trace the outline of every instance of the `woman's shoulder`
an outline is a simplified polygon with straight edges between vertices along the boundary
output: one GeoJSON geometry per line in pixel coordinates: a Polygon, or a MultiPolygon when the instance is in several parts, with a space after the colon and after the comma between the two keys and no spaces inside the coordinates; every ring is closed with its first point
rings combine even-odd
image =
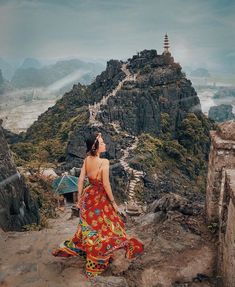
{"type": "Polygon", "coordinates": [[[109,164],[109,160],[107,158],[103,158],[101,159],[103,164],[109,164]]]}
{"type": "MultiPolygon", "coordinates": [[[[105,163],[103,164],[108,164],[109,162],[110,161],[106,158],[100,158],[100,162],[105,163]]],[[[89,159],[93,157],[92,156],[89,155],[85,158],[89,159]]]]}

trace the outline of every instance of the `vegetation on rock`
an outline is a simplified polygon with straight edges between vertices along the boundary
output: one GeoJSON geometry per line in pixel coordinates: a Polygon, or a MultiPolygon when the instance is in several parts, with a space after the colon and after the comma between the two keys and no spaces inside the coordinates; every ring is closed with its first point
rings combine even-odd
{"type": "Polygon", "coordinates": [[[30,193],[32,197],[35,201],[37,201],[39,208],[40,220],[40,224],[36,225],[37,224],[31,224],[25,225],[21,228],[24,230],[40,230],[44,228],[48,228],[49,227],[48,222],[48,218],[54,218],[58,217],[57,212],[56,214],[57,200],[57,196],[53,191],[51,186],[52,180],[52,178],[48,177],[43,177],[39,172],[37,173],[32,174],[28,175],[25,175],[26,183],[30,191],[30,193]]]}

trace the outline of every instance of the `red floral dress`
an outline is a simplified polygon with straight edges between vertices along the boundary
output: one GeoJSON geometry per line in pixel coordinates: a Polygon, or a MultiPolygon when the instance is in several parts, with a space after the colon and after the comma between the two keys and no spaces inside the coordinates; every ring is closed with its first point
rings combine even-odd
{"type": "Polygon", "coordinates": [[[112,255],[115,250],[122,248],[126,250],[125,256],[130,259],[143,252],[144,248],[144,244],[134,237],[127,238],[124,223],[121,218],[115,210],[104,188],[101,180],[97,179],[99,172],[98,172],[96,178],[92,179],[88,177],[90,184],[84,190],[81,199],[80,217],[78,227],[76,232],[72,238],[68,239],[61,243],[59,248],[53,251],[52,250],[52,255],[65,257],[76,256],[80,255],[86,259],[86,276],[89,277],[95,276],[101,274],[112,260],[112,255]]]}

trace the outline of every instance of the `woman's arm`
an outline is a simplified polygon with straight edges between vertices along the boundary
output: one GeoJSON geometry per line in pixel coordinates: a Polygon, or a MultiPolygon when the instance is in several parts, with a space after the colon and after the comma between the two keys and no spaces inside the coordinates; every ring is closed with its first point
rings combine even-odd
{"type": "Polygon", "coordinates": [[[83,190],[84,180],[86,175],[85,172],[85,161],[84,159],[83,163],[80,173],[80,175],[78,181],[78,192],[77,201],[79,202],[81,198],[81,195],[83,190]]]}
{"type": "Polygon", "coordinates": [[[117,210],[118,206],[116,204],[112,191],[109,178],[109,161],[108,159],[104,159],[104,166],[102,171],[103,173],[103,177],[102,175],[103,181],[103,185],[106,192],[111,202],[116,210],[117,210]]]}

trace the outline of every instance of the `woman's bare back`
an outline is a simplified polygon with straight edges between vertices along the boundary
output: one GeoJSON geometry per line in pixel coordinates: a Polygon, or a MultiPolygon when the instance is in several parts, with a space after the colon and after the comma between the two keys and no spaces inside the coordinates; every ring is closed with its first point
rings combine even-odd
{"type": "Polygon", "coordinates": [[[108,160],[106,159],[99,158],[90,156],[87,156],[86,159],[86,173],[88,177],[89,178],[93,180],[93,179],[97,179],[98,180],[103,181],[102,175],[103,169],[104,169],[106,165],[108,160]]]}

